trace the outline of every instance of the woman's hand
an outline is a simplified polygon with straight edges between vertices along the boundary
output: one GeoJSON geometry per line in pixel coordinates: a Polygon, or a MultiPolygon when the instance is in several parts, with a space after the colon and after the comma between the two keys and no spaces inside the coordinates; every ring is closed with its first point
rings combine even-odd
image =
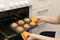
{"type": "Polygon", "coordinates": [[[60,24],[59,20],[60,21],[59,19],[58,21],[58,17],[54,17],[44,16],[37,16],[38,19],[40,19],[40,22],[44,22],[54,24],[60,24]]]}
{"type": "Polygon", "coordinates": [[[60,40],[58,39],[49,37],[40,35],[34,34],[30,34],[30,36],[26,39],[29,40],[60,40]]]}

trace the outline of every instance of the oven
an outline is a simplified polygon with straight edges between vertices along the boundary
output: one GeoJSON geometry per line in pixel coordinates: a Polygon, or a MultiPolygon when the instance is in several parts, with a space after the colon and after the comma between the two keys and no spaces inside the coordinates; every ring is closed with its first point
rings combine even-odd
{"type": "Polygon", "coordinates": [[[25,7],[14,9],[6,11],[0,12],[0,40],[23,40],[23,39],[20,34],[16,32],[9,27],[10,24],[18,20],[26,18],[29,18],[29,6],[25,7]]]}

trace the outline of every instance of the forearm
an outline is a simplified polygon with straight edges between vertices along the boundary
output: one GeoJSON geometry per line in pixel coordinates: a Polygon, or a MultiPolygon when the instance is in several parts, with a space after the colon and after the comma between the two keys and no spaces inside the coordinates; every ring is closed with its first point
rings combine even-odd
{"type": "Polygon", "coordinates": [[[42,40],[60,40],[60,39],[56,38],[49,37],[40,35],[40,39],[42,40]],[[43,39],[41,39],[41,38],[42,38],[43,39]]]}
{"type": "Polygon", "coordinates": [[[31,37],[32,35],[32,37],[37,39],[40,40],[60,40],[60,39],[50,37],[39,35],[34,34],[30,34],[31,37]]]}
{"type": "Polygon", "coordinates": [[[42,20],[44,22],[56,24],[59,24],[58,19],[57,17],[50,17],[44,16],[40,16],[40,17],[42,20]]]}

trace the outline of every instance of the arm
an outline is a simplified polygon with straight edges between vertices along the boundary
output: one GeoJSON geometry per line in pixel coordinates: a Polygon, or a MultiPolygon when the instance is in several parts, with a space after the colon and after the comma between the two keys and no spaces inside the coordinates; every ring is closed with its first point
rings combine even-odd
{"type": "Polygon", "coordinates": [[[56,24],[60,24],[60,17],[58,16],[59,17],[54,17],[42,16],[37,17],[40,18],[42,21],[43,22],[51,23],[56,24]]]}
{"type": "Polygon", "coordinates": [[[40,35],[32,34],[30,34],[30,38],[26,39],[29,40],[60,40],[60,39],[54,38],[49,37],[40,35]]]}

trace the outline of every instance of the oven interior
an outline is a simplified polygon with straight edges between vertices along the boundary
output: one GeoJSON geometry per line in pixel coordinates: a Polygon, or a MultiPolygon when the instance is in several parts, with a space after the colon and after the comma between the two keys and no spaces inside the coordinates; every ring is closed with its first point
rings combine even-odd
{"type": "Polygon", "coordinates": [[[27,17],[29,17],[29,7],[22,7],[24,8],[19,8],[11,10],[0,12],[0,33],[1,37],[0,35],[0,40],[5,40],[6,37],[8,40],[23,40],[23,39],[20,34],[15,31],[9,27],[10,24],[17,21],[18,20],[23,19],[27,17]]]}

